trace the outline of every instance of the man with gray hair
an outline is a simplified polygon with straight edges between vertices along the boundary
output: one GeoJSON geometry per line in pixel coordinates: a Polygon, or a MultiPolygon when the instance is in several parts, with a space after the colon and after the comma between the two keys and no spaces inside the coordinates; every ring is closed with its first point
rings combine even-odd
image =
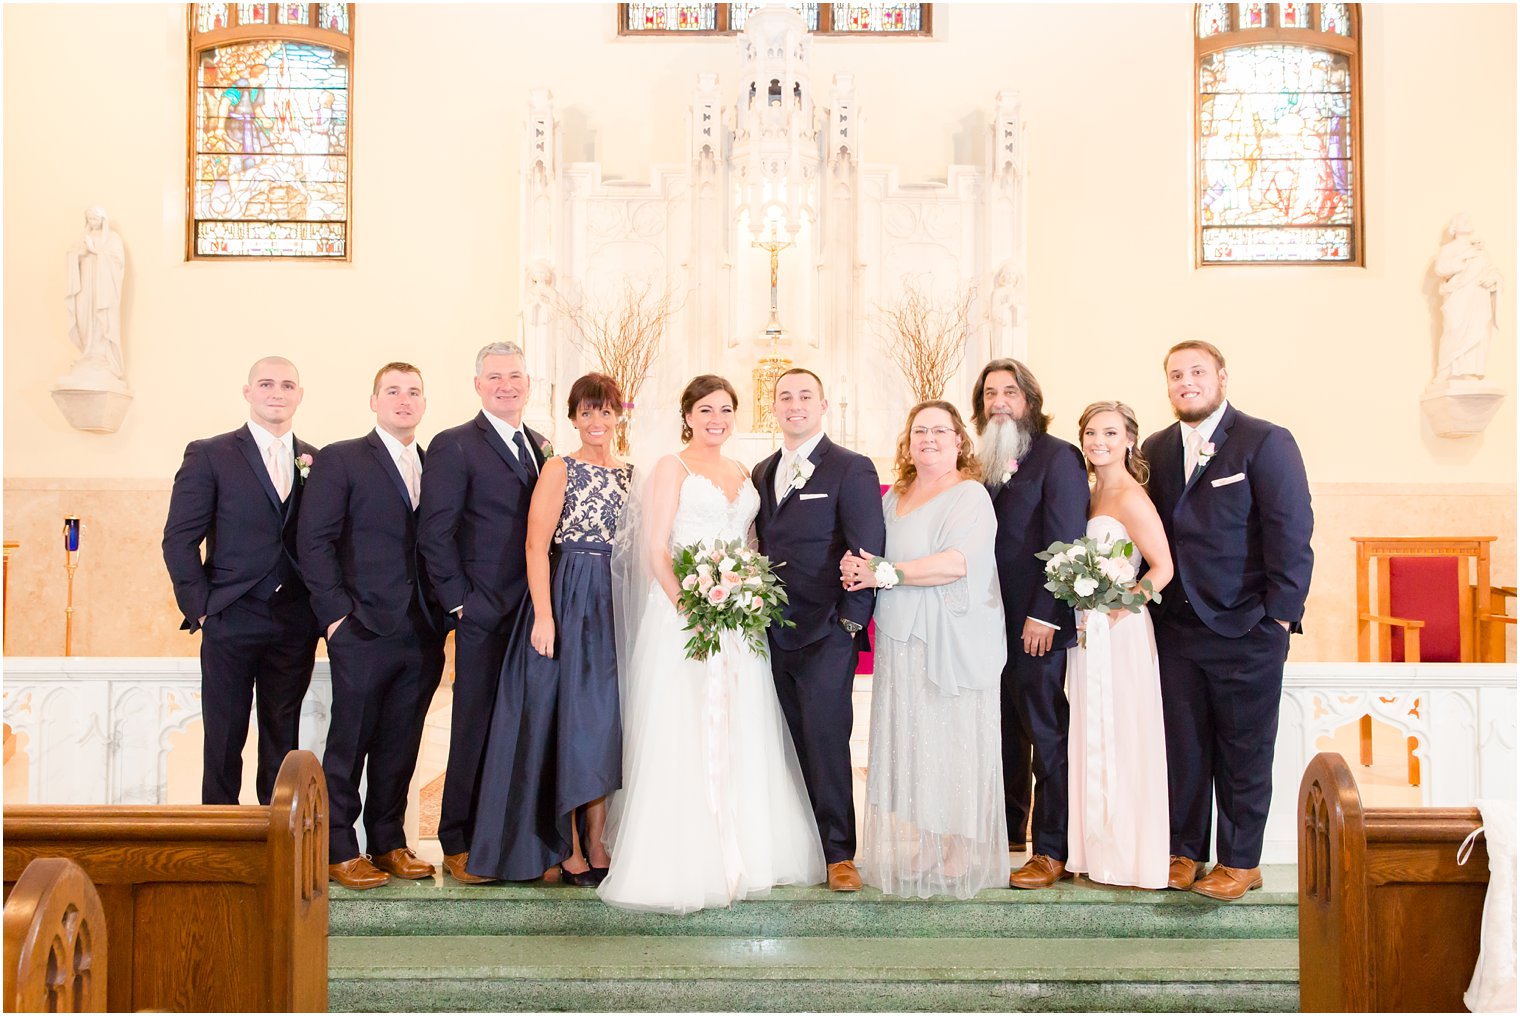
{"type": "Polygon", "coordinates": [[[485,748],[500,670],[512,624],[526,596],[525,538],[531,495],[549,445],[546,439],[522,424],[531,383],[522,349],[512,342],[494,342],[482,348],[476,356],[474,385],[483,407],[474,419],[437,435],[431,444],[421,492],[418,546],[439,601],[450,614],[455,633],[455,674],[449,751],[438,831],[446,868],[455,880],[469,884],[491,881],[465,871],[485,748]]]}

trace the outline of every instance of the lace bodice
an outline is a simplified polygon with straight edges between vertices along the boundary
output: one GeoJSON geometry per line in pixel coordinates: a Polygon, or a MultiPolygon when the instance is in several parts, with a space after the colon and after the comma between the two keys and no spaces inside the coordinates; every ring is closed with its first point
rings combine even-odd
{"type": "Polygon", "coordinates": [[[554,544],[568,541],[610,544],[615,532],[617,520],[627,496],[632,467],[628,465],[612,468],[591,465],[568,456],[563,458],[567,471],[564,507],[553,538],[554,544]]]}
{"type": "MultiPolygon", "coordinates": [[[[1086,535],[1105,543],[1132,540],[1126,528],[1118,519],[1108,515],[1096,515],[1088,520],[1086,535]]],[[[1143,559],[1136,545],[1129,556],[1130,563],[1138,569],[1143,559]]]]}
{"type": "Polygon", "coordinates": [[[715,539],[727,540],[747,538],[749,529],[759,509],[759,495],[753,484],[747,481],[743,483],[735,500],[730,503],[720,487],[706,477],[691,472],[683,481],[670,538],[672,548],[715,539]]]}

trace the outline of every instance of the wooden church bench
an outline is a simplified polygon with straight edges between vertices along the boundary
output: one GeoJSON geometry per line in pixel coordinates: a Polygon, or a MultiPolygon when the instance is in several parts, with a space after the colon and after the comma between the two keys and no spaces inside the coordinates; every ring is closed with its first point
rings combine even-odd
{"type": "Polygon", "coordinates": [[[81,868],[66,858],[41,858],[30,863],[12,888],[4,907],[4,1007],[7,1012],[106,1012],[106,921],[98,893],[81,868]]]}
{"type": "Polygon", "coordinates": [[[1482,824],[1477,808],[1364,808],[1351,772],[1339,753],[1320,753],[1311,761],[1300,784],[1298,817],[1300,1008],[1304,1012],[1403,1011],[1464,1012],[1462,996],[1472,976],[1479,951],[1480,925],[1489,876],[1487,846],[1480,836],[1464,866],[1457,863],[1459,845],[1482,824]]]}
{"type": "Polygon", "coordinates": [[[313,753],[295,750],[283,761],[269,806],[101,806],[23,805],[4,810],[4,884],[8,897],[29,864],[40,858],[64,857],[76,862],[99,892],[110,949],[106,971],[106,1008],[115,1011],[325,1011],[327,1007],[327,884],[328,808],[324,775],[313,753]]]}

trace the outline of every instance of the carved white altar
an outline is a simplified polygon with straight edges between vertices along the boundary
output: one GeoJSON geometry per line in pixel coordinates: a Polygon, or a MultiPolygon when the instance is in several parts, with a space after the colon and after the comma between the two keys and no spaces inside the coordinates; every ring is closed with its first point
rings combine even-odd
{"type": "MultiPolygon", "coordinates": [[[[816,92],[810,66],[812,40],[795,12],[777,6],[753,13],[737,43],[731,70],[699,74],[688,110],[685,163],[651,166],[645,181],[605,179],[600,162],[564,162],[560,120],[548,88],[530,92],[522,164],[522,338],[533,371],[541,378],[528,413],[531,425],[549,431],[565,426],[557,403],[575,377],[590,368],[543,297],[546,279],[565,297],[595,306],[617,298],[628,281],[676,291],[682,306],[634,409],[633,444],[638,457],[675,449],[679,390],[694,373],[722,373],[741,394],[741,429],[752,430],[750,370],[766,351],[761,336],[768,316],[769,257],[750,245],[774,228],[793,244],[780,255],[779,316],[789,335],[781,353],[823,377],[831,406],[827,427],[835,437],[876,456],[889,457],[911,399],[904,381],[883,355],[872,317],[910,279],[943,301],[972,288],[976,315],[961,370],[945,395],[964,405],[979,367],[992,355],[1023,356],[1026,342],[1025,160],[1019,98],[1009,90],[988,98],[986,156],[981,165],[949,165],[943,182],[903,182],[895,166],[872,164],[852,74],[837,74],[825,92],[816,92]]],[[[770,438],[748,434],[731,443],[732,455],[751,462],[770,450],[770,438]]],[[[924,124],[925,144],[934,144],[937,129],[947,150],[956,124],[947,116],[944,125],[924,124]]]]}

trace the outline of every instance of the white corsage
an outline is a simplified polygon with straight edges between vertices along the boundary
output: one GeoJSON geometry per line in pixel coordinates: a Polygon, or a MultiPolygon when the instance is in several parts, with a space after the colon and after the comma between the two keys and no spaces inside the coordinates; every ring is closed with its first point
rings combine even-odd
{"type": "Polygon", "coordinates": [[[815,467],[811,461],[800,457],[792,462],[791,475],[789,479],[789,484],[791,488],[800,490],[813,475],[815,467]]]}
{"type": "Polygon", "coordinates": [[[873,556],[868,563],[872,572],[877,588],[884,590],[890,589],[904,580],[903,572],[882,556],[873,556]]]}

